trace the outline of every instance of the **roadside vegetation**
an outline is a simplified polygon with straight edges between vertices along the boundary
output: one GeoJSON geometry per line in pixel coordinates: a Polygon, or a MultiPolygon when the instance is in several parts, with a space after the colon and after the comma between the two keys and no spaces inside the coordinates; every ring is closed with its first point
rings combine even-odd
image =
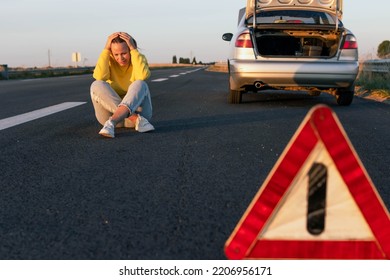
{"type": "MultiPolygon", "coordinates": [[[[41,68],[36,67],[32,68],[21,68],[23,67],[15,68],[9,68],[6,77],[0,71],[0,80],[15,79],[26,79],[41,78],[56,77],[76,75],[93,74],[94,66],[82,67],[76,67],[68,66],[70,67],[58,68],[47,67],[41,68]]],[[[151,70],[160,69],[170,68],[175,67],[192,67],[201,65],[199,64],[179,64],[181,63],[173,64],[164,64],[150,64],[149,66],[151,70]]]]}
{"type": "MultiPolygon", "coordinates": [[[[390,102],[390,71],[385,72],[381,73],[374,73],[370,71],[361,71],[357,79],[356,84],[356,93],[361,96],[375,99],[379,99],[381,101],[385,101],[390,102]]],[[[388,62],[384,65],[386,69],[390,69],[390,40],[385,40],[378,46],[376,55],[379,59],[383,59],[388,62]]]]}
{"type": "Polygon", "coordinates": [[[357,79],[356,84],[356,94],[360,96],[375,99],[381,101],[386,101],[390,102],[390,72],[380,74],[361,71],[357,79]]]}
{"type": "Polygon", "coordinates": [[[92,67],[84,67],[76,68],[72,67],[62,68],[38,68],[11,68],[8,75],[8,79],[23,79],[42,78],[55,77],[66,76],[77,75],[88,74],[92,73],[93,69],[92,67]]]}

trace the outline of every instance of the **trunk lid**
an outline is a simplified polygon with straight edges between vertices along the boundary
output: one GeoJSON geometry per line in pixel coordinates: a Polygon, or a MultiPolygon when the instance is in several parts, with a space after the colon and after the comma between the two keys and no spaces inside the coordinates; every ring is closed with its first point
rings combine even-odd
{"type": "Polygon", "coordinates": [[[246,13],[246,19],[252,17],[254,13],[258,13],[262,10],[288,10],[290,9],[294,10],[301,9],[309,9],[311,10],[327,12],[335,16],[341,20],[342,18],[343,0],[247,0],[246,13]]]}

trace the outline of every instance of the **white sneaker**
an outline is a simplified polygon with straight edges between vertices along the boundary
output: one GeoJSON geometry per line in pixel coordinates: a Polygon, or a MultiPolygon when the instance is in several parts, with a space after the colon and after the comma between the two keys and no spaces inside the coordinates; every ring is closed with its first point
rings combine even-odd
{"type": "Polygon", "coordinates": [[[99,134],[106,137],[113,138],[115,137],[115,127],[111,119],[110,119],[106,121],[103,127],[100,131],[99,134]]]}
{"type": "Polygon", "coordinates": [[[149,121],[145,118],[140,115],[139,115],[136,121],[135,128],[135,130],[142,133],[154,130],[155,129],[153,125],[149,123],[149,121]]]}

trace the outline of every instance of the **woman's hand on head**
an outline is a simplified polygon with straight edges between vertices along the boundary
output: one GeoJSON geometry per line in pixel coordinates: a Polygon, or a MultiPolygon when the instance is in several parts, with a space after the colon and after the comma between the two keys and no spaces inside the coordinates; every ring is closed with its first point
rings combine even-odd
{"type": "Polygon", "coordinates": [[[136,46],[134,40],[128,33],[123,32],[119,32],[119,37],[125,41],[128,46],[130,50],[130,51],[138,48],[136,46]]]}
{"type": "Polygon", "coordinates": [[[119,36],[120,32],[115,32],[108,36],[105,47],[105,49],[110,50],[111,50],[111,48],[112,40],[119,36]]]}

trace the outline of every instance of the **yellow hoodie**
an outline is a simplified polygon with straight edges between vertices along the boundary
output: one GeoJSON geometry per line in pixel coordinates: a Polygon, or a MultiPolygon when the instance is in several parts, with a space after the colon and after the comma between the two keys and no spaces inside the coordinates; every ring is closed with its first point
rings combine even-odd
{"type": "Polygon", "coordinates": [[[123,67],[118,64],[112,56],[111,51],[104,49],[100,55],[93,74],[94,79],[108,82],[115,91],[122,98],[124,97],[131,83],[137,80],[147,80],[150,76],[150,72],[149,68],[148,63],[144,55],[143,55],[136,49],[130,51],[131,59],[131,65],[123,67]]]}

